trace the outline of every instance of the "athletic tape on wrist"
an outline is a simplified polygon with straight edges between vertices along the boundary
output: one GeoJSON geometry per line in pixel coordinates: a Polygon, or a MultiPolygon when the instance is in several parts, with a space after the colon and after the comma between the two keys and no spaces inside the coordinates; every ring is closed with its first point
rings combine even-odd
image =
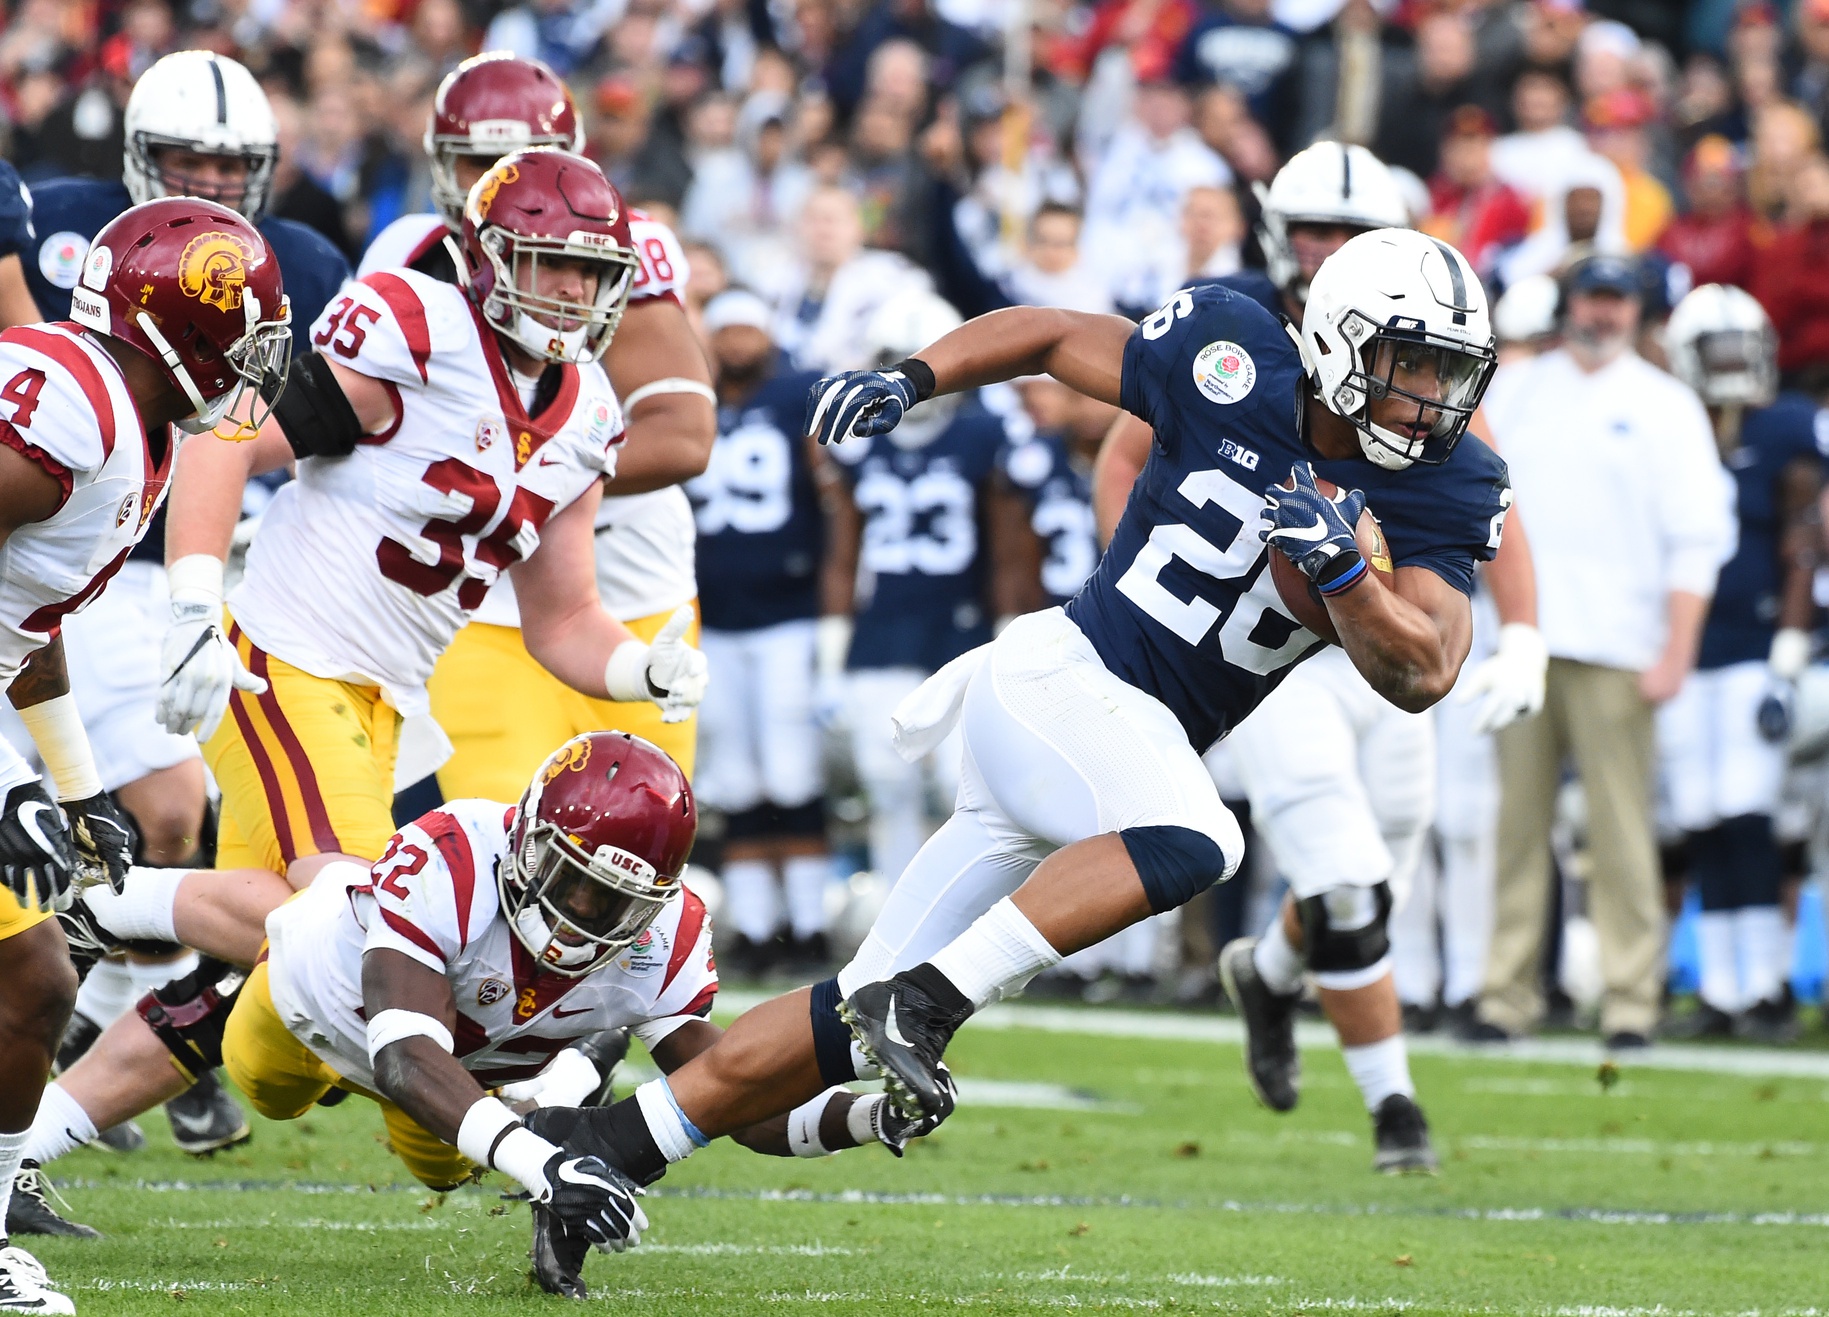
{"type": "MultiPolygon", "coordinates": [[[[466,1111],[458,1129],[456,1146],[465,1157],[479,1165],[493,1166],[492,1154],[506,1133],[521,1124],[519,1118],[497,1098],[485,1096],[476,1100],[466,1111]]],[[[383,1011],[376,1019],[392,1014],[405,1012],[383,1011]]]]}
{"type": "Polygon", "coordinates": [[[450,1031],[441,1021],[422,1013],[391,1007],[378,1013],[367,1022],[368,1055],[372,1066],[383,1049],[391,1044],[411,1037],[422,1036],[429,1038],[445,1052],[454,1052],[454,1040],[450,1031]]]}
{"type": "Polygon", "coordinates": [[[604,680],[607,694],[611,700],[619,702],[649,701],[650,694],[646,671],[650,647],[647,643],[634,639],[623,642],[614,649],[606,665],[604,680]]]}
{"type": "Polygon", "coordinates": [[[185,555],[170,565],[167,571],[169,591],[175,602],[180,595],[207,596],[219,605],[223,597],[224,563],[222,559],[207,553],[185,555]]]}
{"type": "Polygon", "coordinates": [[[59,801],[83,800],[100,794],[103,790],[90,742],[82,723],[73,694],[66,693],[18,711],[56,788],[59,801]]]}

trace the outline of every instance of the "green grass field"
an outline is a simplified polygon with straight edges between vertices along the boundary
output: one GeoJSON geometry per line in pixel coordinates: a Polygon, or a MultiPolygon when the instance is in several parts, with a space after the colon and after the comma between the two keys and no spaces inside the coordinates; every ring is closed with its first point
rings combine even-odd
{"type": "MultiPolygon", "coordinates": [[[[1829,1058],[1737,1055],[1749,1074],[1624,1067],[1607,1090],[1592,1063],[1545,1064],[1467,1054],[1419,1055],[1414,1071],[1445,1162],[1440,1177],[1387,1180],[1370,1173],[1367,1122],[1337,1053],[1309,1050],[1304,1104],[1286,1118],[1256,1108],[1241,1077],[1236,1045],[971,1026],[949,1053],[969,1087],[958,1115],[901,1162],[877,1148],[812,1162],[765,1159],[721,1143],[669,1174],[645,1203],[653,1226],[638,1251],[592,1258],[585,1272],[597,1307],[617,1314],[859,1312],[1089,1308],[1308,1313],[1369,1310],[1548,1314],[1829,1313],[1829,1058]]],[[[201,1163],[174,1152],[159,1114],[146,1121],[149,1148],[128,1158],[85,1149],[54,1168],[74,1213],[108,1233],[102,1242],[27,1240],[84,1313],[418,1314],[524,1312],[561,1306],[527,1279],[527,1210],[499,1199],[500,1177],[439,1200],[416,1187],[386,1152],[374,1108],[355,1098],[286,1127],[259,1123],[253,1143],[201,1163]]]]}

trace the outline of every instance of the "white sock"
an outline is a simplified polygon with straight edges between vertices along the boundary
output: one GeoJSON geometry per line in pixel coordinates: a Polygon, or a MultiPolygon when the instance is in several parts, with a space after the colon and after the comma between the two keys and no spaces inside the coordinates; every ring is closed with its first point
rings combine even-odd
{"type": "Polygon", "coordinates": [[[755,944],[765,943],[773,937],[780,921],[778,890],[773,867],[768,861],[757,859],[740,859],[725,862],[722,872],[725,895],[725,914],[731,927],[755,944]]]}
{"type": "Polygon", "coordinates": [[[669,1163],[684,1159],[697,1149],[706,1146],[708,1141],[686,1117],[674,1098],[665,1078],[650,1081],[638,1087],[635,1094],[639,1108],[656,1143],[669,1163]]]}
{"type": "Polygon", "coordinates": [[[195,971],[199,963],[199,955],[194,951],[188,951],[176,959],[154,962],[139,962],[129,959],[126,965],[134,984],[134,999],[136,1003],[144,995],[195,971]]]}
{"type": "Polygon", "coordinates": [[[179,942],[173,923],[175,898],[180,883],[194,871],[171,868],[135,866],[130,869],[121,892],[117,894],[104,884],[89,888],[84,899],[102,926],[117,937],[179,942]]]}
{"type": "Polygon", "coordinates": [[[1062,956],[1006,896],[979,918],[962,934],[931,958],[930,962],[978,1008],[1021,989],[1037,973],[1061,962],[1062,956]]]}
{"type": "Polygon", "coordinates": [[[5,1238],[4,1223],[5,1213],[10,1203],[14,1177],[24,1155],[29,1131],[21,1131],[0,1133],[0,1240],[5,1238]]]}
{"type": "Polygon", "coordinates": [[[1300,954],[1291,946],[1286,934],[1282,912],[1279,908],[1269,927],[1258,940],[1253,953],[1254,964],[1259,975],[1272,992],[1282,995],[1290,995],[1300,990],[1305,964],[1300,954]]]}
{"type": "Polygon", "coordinates": [[[45,1086],[25,1147],[25,1156],[42,1166],[95,1138],[98,1131],[92,1119],[75,1099],[54,1080],[45,1086]]]}
{"type": "Polygon", "coordinates": [[[1743,907],[1733,912],[1733,937],[1740,969],[1740,981],[1744,988],[1744,1007],[1781,996],[1791,968],[1792,938],[1781,909],[1775,906],[1743,907]]]}
{"type": "Polygon", "coordinates": [[[1750,1003],[1742,1000],[1736,968],[1735,925],[1737,912],[1729,911],[1701,912],[1697,921],[1699,972],[1699,994],[1705,1003],[1727,1014],[1734,1014],[1750,1003]]]}
{"type": "Polygon", "coordinates": [[[106,1028],[122,1015],[136,1000],[134,977],[126,963],[106,958],[97,963],[83,981],[76,997],[75,1011],[102,1028],[106,1028]]]}
{"type": "Polygon", "coordinates": [[[1374,1112],[1389,1095],[1398,1094],[1414,1097],[1415,1090],[1410,1075],[1404,1038],[1401,1033],[1383,1041],[1358,1047],[1343,1047],[1342,1052],[1348,1071],[1361,1092],[1368,1110],[1374,1112]]]}
{"type": "Polygon", "coordinates": [[[782,864],[782,878],[792,935],[803,941],[827,930],[825,894],[831,874],[830,858],[825,855],[802,855],[787,858],[782,864]]]}

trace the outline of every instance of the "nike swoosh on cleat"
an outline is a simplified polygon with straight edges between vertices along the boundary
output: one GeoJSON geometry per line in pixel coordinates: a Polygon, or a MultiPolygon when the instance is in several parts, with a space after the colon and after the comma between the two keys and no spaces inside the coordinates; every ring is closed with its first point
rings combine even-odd
{"type": "Polygon", "coordinates": [[[883,1029],[884,1036],[891,1042],[906,1049],[912,1046],[901,1033],[897,1023],[897,1015],[896,1002],[892,995],[884,1020],[883,1029]]]}
{"type": "Polygon", "coordinates": [[[167,1112],[170,1120],[186,1132],[192,1134],[200,1135],[209,1133],[215,1123],[215,1116],[213,1112],[207,1112],[200,1116],[191,1115],[179,1110],[167,1112]]]}

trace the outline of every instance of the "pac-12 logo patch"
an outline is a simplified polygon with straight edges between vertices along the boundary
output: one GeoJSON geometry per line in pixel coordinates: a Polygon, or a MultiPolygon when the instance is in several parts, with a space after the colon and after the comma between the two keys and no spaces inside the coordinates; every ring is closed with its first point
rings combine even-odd
{"type": "Polygon", "coordinates": [[[489,978],[482,981],[477,990],[477,1001],[480,1006],[490,1006],[508,997],[514,991],[506,981],[496,978],[489,978]]]}
{"type": "Polygon", "coordinates": [[[1254,386],[1256,378],[1255,363],[1247,351],[1236,343],[1222,340],[1207,344],[1195,357],[1192,368],[1193,379],[1202,394],[1216,403],[1231,404],[1240,401],[1248,395],[1254,386]]]}

